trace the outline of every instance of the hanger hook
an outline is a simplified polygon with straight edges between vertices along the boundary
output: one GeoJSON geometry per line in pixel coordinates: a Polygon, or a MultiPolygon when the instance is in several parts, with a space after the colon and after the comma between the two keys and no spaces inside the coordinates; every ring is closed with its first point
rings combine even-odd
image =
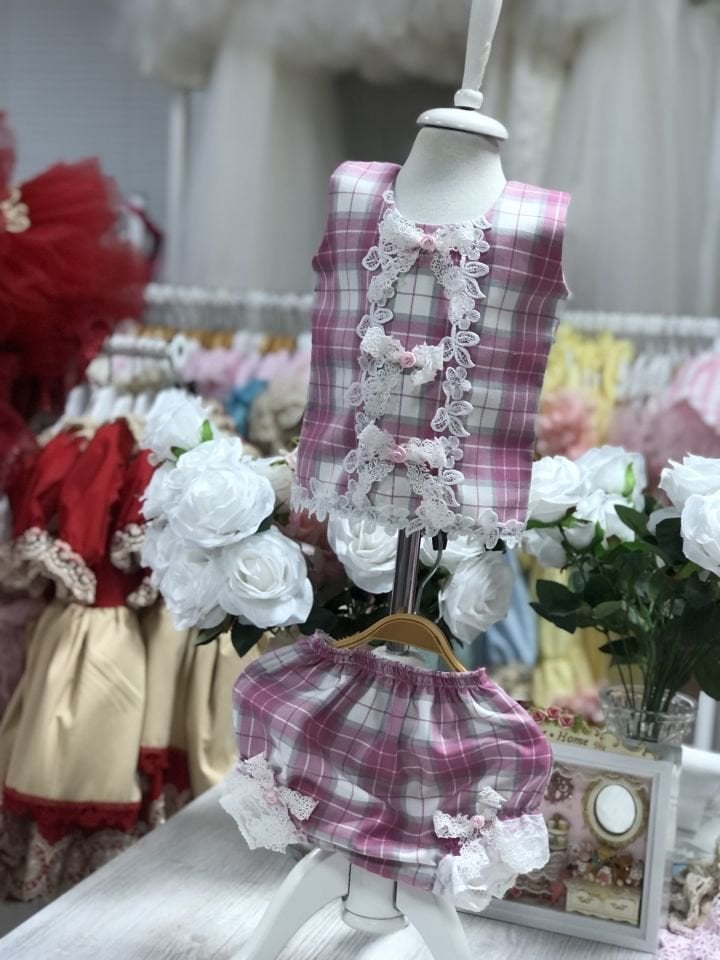
{"type": "Polygon", "coordinates": [[[439,568],[441,563],[444,550],[447,543],[447,533],[441,532],[432,538],[432,545],[436,552],[436,556],[434,565],[419,584],[416,595],[413,613],[418,614],[420,607],[424,591],[439,568]]]}

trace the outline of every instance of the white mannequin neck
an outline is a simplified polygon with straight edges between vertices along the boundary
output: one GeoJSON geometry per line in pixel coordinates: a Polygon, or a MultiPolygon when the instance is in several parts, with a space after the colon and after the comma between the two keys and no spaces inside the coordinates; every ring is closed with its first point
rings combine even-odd
{"type": "Polygon", "coordinates": [[[419,223],[431,224],[456,223],[480,217],[488,211],[502,192],[506,182],[501,163],[498,141],[489,137],[446,129],[427,127],[420,130],[407,159],[397,177],[395,188],[395,197],[398,209],[405,217],[419,223]]]}

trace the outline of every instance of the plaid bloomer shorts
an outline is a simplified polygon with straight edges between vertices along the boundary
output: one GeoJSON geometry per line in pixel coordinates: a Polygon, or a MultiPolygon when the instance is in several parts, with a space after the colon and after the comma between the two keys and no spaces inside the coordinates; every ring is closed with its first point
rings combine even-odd
{"type": "Polygon", "coordinates": [[[257,659],[239,677],[233,694],[235,728],[240,760],[226,782],[221,803],[236,820],[248,845],[282,851],[291,843],[308,842],[320,848],[344,852],[353,863],[382,876],[449,896],[456,905],[482,909],[493,896],[503,896],[518,875],[543,866],[549,858],[547,832],[539,807],[551,770],[552,756],[549,744],[528,713],[487,677],[484,669],[463,673],[435,672],[367,652],[334,649],[328,637],[320,633],[257,659]]]}

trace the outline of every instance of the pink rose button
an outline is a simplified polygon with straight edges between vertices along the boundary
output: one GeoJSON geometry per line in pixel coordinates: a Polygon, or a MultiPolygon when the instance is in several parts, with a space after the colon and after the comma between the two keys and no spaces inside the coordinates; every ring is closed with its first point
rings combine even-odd
{"type": "Polygon", "coordinates": [[[413,353],[409,351],[403,351],[400,357],[400,366],[404,369],[408,369],[414,367],[416,363],[415,357],[413,353]]]}

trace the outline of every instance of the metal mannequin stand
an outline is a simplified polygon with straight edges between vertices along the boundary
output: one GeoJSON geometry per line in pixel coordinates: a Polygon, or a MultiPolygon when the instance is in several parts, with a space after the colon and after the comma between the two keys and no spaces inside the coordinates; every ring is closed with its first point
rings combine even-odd
{"type": "MultiPolygon", "coordinates": [[[[352,864],[344,853],[315,850],[292,869],[268,907],[242,955],[243,960],[275,960],[291,938],[309,918],[333,900],[342,900],[342,919],[352,928],[375,935],[389,934],[411,923],[424,940],[434,960],[472,960],[469,946],[459,917],[451,903],[444,897],[378,876],[352,864]]],[[[407,537],[400,531],[391,607],[392,613],[409,612],[414,609],[420,541],[420,533],[407,537]]]]}

